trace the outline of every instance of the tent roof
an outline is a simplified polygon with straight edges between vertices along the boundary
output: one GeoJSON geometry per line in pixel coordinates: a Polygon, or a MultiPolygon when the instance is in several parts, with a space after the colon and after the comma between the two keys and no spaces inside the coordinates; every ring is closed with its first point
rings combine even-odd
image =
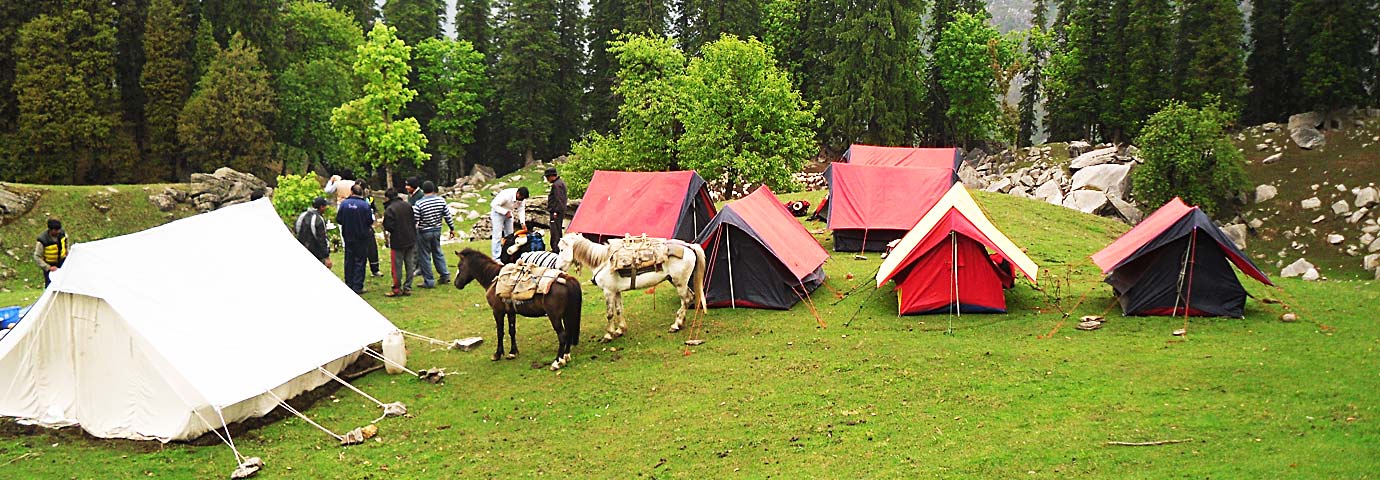
{"type": "MultiPolygon", "coordinates": [[[[212,406],[228,406],[256,396],[378,341],[398,329],[346,286],[298,243],[281,221],[268,198],[190,217],[137,233],[74,245],[61,273],[45,293],[64,292],[102,299],[212,406]]],[[[0,347],[0,359],[8,350],[0,347]]]]}
{"type": "Polygon", "coordinates": [[[710,217],[716,212],[708,199],[704,181],[695,171],[643,172],[595,171],[579,207],[566,232],[621,236],[625,234],[673,238],[688,200],[693,201],[703,193],[710,217]]]}
{"type": "MultiPolygon", "coordinates": [[[[728,203],[716,218],[716,222],[730,223],[743,229],[757,238],[800,280],[810,275],[828,259],[829,255],[814,238],[785,208],[782,203],[767,186],[761,186],[751,194],[738,200],[728,203]]],[[[712,222],[706,232],[711,231],[717,226],[712,222]]]]}
{"type": "Polygon", "coordinates": [[[938,168],[918,168],[832,163],[826,173],[830,186],[828,227],[832,230],[847,229],[876,229],[905,230],[914,226],[928,208],[944,194],[954,182],[951,171],[938,168]]]}
{"type": "Polygon", "coordinates": [[[991,249],[1011,262],[1015,267],[1033,281],[1037,280],[1038,266],[1008,238],[990,222],[961,183],[956,183],[924,215],[900,241],[880,266],[876,278],[876,283],[879,287],[898,273],[911,258],[923,252],[923,243],[930,243],[931,234],[944,235],[951,231],[961,233],[991,249]]]}
{"type": "Polygon", "coordinates": [[[851,164],[932,168],[942,168],[957,172],[961,159],[957,148],[925,148],[877,146],[854,144],[844,153],[843,160],[851,164]]]}
{"type": "Polygon", "coordinates": [[[1244,273],[1267,285],[1273,285],[1266,275],[1253,264],[1197,206],[1189,206],[1179,198],[1175,197],[1105,248],[1091,256],[1094,263],[1106,274],[1126,263],[1196,229],[1206,232],[1222,249],[1229,260],[1244,273]],[[1189,221],[1192,225],[1180,225],[1189,221]]]}

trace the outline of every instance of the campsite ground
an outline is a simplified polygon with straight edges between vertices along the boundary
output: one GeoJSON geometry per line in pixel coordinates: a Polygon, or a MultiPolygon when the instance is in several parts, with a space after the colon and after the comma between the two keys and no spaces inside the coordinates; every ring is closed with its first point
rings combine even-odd
{"type": "MultiPolygon", "coordinates": [[[[520,359],[491,363],[493,323],[478,288],[423,290],[405,299],[384,299],[384,279],[369,278],[367,300],[401,328],[442,339],[482,336],[488,341],[474,352],[449,351],[411,342],[411,368],[445,367],[452,375],[440,386],[373,372],[354,383],[385,402],[403,401],[414,417],[386,419],[377,439],[345,449],[301,420],[287,418],[236,437],[238,449],[268,463],[258,478],[401,478],[543,476],[624,478],[785,477],[1098,477],[1362,478],[1380,471],[1380,356],[1380,330],[1374,318],[1380,284],[1366,281],[1282,282],[1283,291],[1245,281],[1254,297],[1286,300],[1304,319],[1296,323],[1280,323],[1281,305],[1249,301],[1245,319],[1191,319],[1186,338],[1169,335],[1184,319],[1121,317],[1113,307],[1104,328],[1086,333],[1063,321],[1055,302],[1079,315],[1099,313],[1113,304],[1110,293],[1086,258],[1126,229],[1124,225],[1042,203],[1001,195],[977,194],[993,221],[1041,265],[1041,293],[1024,281],[1008,293],[1008,315],[897,317],[894,293],[863,287],[836,305],[837,295],[866,282],[881,260],[835,252],[826,267],[830,280],[814,295],[823,329],[804,304],[789,311],[711,310],[697,329],[667,334],[676,299],[668,287],[629,295],[630,333],[610,344],[599,344],[604,309],[594,288],[586,285],[583,340],[571,365],[557,374],[534,366],[548,364],[557,346],[546,320],[519,320],[520,359]],[[1184,443],[1139,447],[1107,445],[1109,441],[1140,442],[1187,439],[1184,443]],[[702,346],[686,348],[684,339],[706,338],[702,346]]],[[[228,447],[92,439],[75,430],[32,429],[4,419],[0,424],[0,469],[13,478],[205,478],[226,476],[235,464],[228,447]]],[[[373,403],[342,389],[306,410],[313,419],[338,432],[357,427],[379,415],[373,403]]],[[[11,286],[0,306],[32,300],[38,290],[11,286]]],[[[818,200],[819,192],[785,196],[818,200]]],[[[822,223],[806,222],[810,231],[823,231],[822,223]]]]}

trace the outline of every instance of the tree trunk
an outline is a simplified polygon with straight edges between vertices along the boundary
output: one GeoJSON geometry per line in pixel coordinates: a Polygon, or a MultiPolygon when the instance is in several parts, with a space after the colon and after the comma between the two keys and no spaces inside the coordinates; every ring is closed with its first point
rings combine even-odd
{"type": "Polygon", "coordinates": [[[391,189],[394,187],[393,182],[393,175],[391,163],[385,166],[385,170],[386,180],[385,179],[386,188],[391,189]]]}

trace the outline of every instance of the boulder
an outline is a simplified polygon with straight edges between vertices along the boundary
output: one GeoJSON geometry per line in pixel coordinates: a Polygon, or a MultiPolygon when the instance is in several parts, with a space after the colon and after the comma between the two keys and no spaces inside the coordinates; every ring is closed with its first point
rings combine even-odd
{"type": "Polygon", "coordinates": [[[1347,219],[1347,222],[1351,224],[1355,224],[1365,217],[1368,212],[1369,214],[1369,209],[1365,208],[1360,208],[1352,213],[1347,219]]]}
{"type": "Polygon", "coordinates": [[[1143,213],[1134,205],[1115,197],[1108,197],[1109,202],[1121,217],[1128,223],[1132,225],[1138,224],[1144,217],[1143,213]]]}
{"type": "Polygon", "coordinates": [[[181,190],[170,187],[165,187],[163,194],[169,197],[177,203],[184,203],[188,201],[188,194],[181,190]]]}
{"type": "Polygon", "coordinates": [[[1363,265],[1364,269],[1368,270],[1375,270],[1376,268],[1380,268],[1380,253],[1373,253],[1363,257],[1363,265]]]}
{"type": "Polygon", "coordinates": [[[1067,208],[1078,210],[1085,213],[1095,213],[1108,203],[1108,196],[1101,192],[1090,190],[1079,190],[1069,193],[1064,199],[1062,205],[1067,208]]]}
{"type": "Polygon", "coordinates": [[[1277,132],[1281,127],[1278,123],[1274,122],[1268,122],[1259,126],[1263,132],[1270,133],[1277,132]]]}
{"type": "Polygon", "coordinates": [[[237,171],[228,167],[221,167],[214,172],[213,176],[223,181],[233,183],[241,183],[246,185],[250,191],[256,191],[263,192],[267,187],[267,183],[251,174],[237,171]]]}
{"type": "Polygon", "coordinates": [[[978,170],[971,165],[965,163],[958,171],[960,181],[967,187],[971,189],[983,189],[989,184],[978,171],[978,170]]]}
{"type": "Polygon", "coordinates": [[[1380,203],[1380,192],[1374,187],[1366,187],[1357,191],[1354,203],[1357,208],[1370,207],[1380,203]]]}
{"type": "Polygon", "coordinates": [[[1320,274],[1316,268],[1309,268],[1306,272],[1302,274],[1301,279],[1307,281],[1316,281],[1320,279],[1320,274]]]}
{"type": "Polygon", "coordinates": [[[1258,203],[1264,202],[1272,199],[1279,193],[1275,186],[1268,184],[1257,185],[1255,192],[1255,202],[1258,203]]]}
{"type": "Polygon", "coordinates": [[[1339,200],[1331,205],[1331,208],[1334,213],[1338,215],[1346,214],[1350,212],[1350,204],[1344,200],[1339,200]]]}
{"type": "Polygon", "coordinates": [[[1322,202],[1319,198],[1315,197],[1311,197],[1300,202],[1300,207],[1307,210],[1315,209],[1321,207],[1322,202]]]}
{"type": "Polygon", "coordinates": [[[4,185],[0,183],[0,217],[17,216],[24,214],[32,207],[36,197],[33,195],[25,195],[6,189],[4,185]]]}
{"type": "Polygon", "coordinates": [[[1278,162],[1282,157],[1282,153],[1276,153],[1266,157],[1262,160],[1262,164],[1272,164],[1278,162]]]}
{"type": "Polygon", "coordinates": [[[1367,248],[1367,252],[1372,253],[1380,251],[1380,238],[1377,238],[1368,244],[1367,248]]]}
{"type": "Polygon", "coordinates": [[[473,165],[469,176],[473,183],[487,182],[497,178],[496,172],[493,168],[479,164],[473,165]]]}
{"type": "Polygon", "coordinates": [[[1303,127],[1316,128],[1320,126],[1323,122],[1323,115],[1319,112],[1306,112],[1289,116],[1287,127],[1290,131],[1303,127]]]}
{"type": "Polygon", "coordinates": [[[1075,158],[1092,149],[1092,145],[1088,142],[1084,141],[1073,141],[1068,143],[1067,150],[1070,158],[1075,158]]]}
{"type": "Polygon", "coordinates": [[[1238,249],[1244,250],[1246,247],[1246,240],[1248,233],[1248,229],[1246,224],[1237,224],[1227,225],[1222,227],[1221,230],[1231,239],[1238,249]]]}
{"type": "Polygon", "coordinates": [[[1292,278],[1301,276],[1310,271],[1316,272],[1316,267],[1304,259],[1300,258],[1282,269],[1281,276],[1285,278],[1292,278]]]}
{"type": "Polygon", "coordinates": [[[985,190],[989,192],[993,192],[1004,193],[1010,190],[1013,182],[1008,178],[1002,178],[988,185],[985,190]]]}
{"type": "Polygon", "coordinates": [[[1058,180],[1052,179],[1040,185],[1034,192],[1034,197],[1055,205],[1062,205],[1064,197],[1058,180]]]}
{"type": "Polygon", "coordinates": [[[149,201],[155,205],[160,211],[165,212],[171,211],[176,207],[177,203],[172,197],[166,194],[155,194],[148,197],[149,201]]]}
{"type": "Polygon", "coordinates": [[[1108,163],[1115,160],[1117,151],[1117,147],[1111,147],[1089,151],[1078,156],[1069,164],[1069,169],[1073,171],[1097,165],[1108,163]]]}
{"type": "Polygon", "coordinates": [[[1081,169],[1073,175],[1071,190],[1092,189],[1099,190],[1109,195],[1124,199],[1124,195],[1129,189],[1130,165],[1104,164],[1081,169]]]}
{"type": "Polygon", "coordinates": [[[1327,243],[1334,245],[1338,245],[1345,241],[1345,237],[1339,234],[1328,234],[1326,238],[1327,243]]]}

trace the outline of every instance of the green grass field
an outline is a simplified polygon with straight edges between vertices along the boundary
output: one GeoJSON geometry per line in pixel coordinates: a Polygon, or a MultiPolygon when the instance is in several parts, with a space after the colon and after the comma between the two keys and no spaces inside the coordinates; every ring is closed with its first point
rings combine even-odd
{"type": "MultiPolygon", "coordinates": [[[[557,345],[545,319],[519,320],[520,358],[491,363],[493,324],[479,288],[423,290],[406,299],[384,299],[385,279],[369,278],[367,300],[402,329],[447,340],[478,335],[487,339],[477,351],[458,353],[411,342],[411,368],[443,367],[453,374],[441,386],[376,371],[354,383],[382,401],[405,401],[414,417],[386,419],[376,440],[343,449],[317,429],[291,417],[237,436],[239,449],[268,463],[257,478],[372,479],[530,477],[621,478],[915,478],[919,477],[1012,478],[1112,477],[1117,478],[1370,478],[1380,471],[1380,360],[1375,308],[1380,302],[1380,285],[1367,281],[1281,282],[1287,293],[1247,281],[1244,286],[1256,297],[1291,301],[1304,320],[1282,324],[1280,305],[1248,301],[1246,319],[1191,319],[1186,338],[1170,336],[1184,319],[1121,317],[1113,307],[1104,328],[1086,333],[1063,323],[1055,303],[1070,309],[1086,293],[1074,315],[1101,313],[1113,300],[1086,257],[1125,231],[1125,225],[1042,203],[996,194],[976,194],[994,222],[1041,265],[1042,294],[1023,281],[1007,294],[1009,314],[897,317],[894,292],[864,288],[835,305],[837,295],[868,279],[881,260],[836,253],[826,266],[829,282],[813,295],[826,329],[801,305],[790,311],[710,310],[697,332],[707,343],[689,349],[682,343],[697,330],[666,333],[677,301],[670,287],[628,295],[630,333],[609,344],[601,344],[603,305],[587,284],[583,338],[569,367],[556,374],[544,369],[557,345]],[[1111,446],[1108,441],[1140,442],[1190,440],[1161,446],[1111,446]]],[[[0,429],[0,478],[225,478],[235,465],[228,447],[93,439],[72,428],[57,431],[25,427],[3,419],[0,429]]],[[[338,433],[361,425],[379,414],[372,402],[341,389],[305,412],[338,433]]],[[[0,293],[0,306],[37,297],[36,289],[0,293]]],[[[823,232],[822,223],[806,222],[808,230],[823,232]]],[[[818,199],[822,192],[785,196],[818,199]]]]}

